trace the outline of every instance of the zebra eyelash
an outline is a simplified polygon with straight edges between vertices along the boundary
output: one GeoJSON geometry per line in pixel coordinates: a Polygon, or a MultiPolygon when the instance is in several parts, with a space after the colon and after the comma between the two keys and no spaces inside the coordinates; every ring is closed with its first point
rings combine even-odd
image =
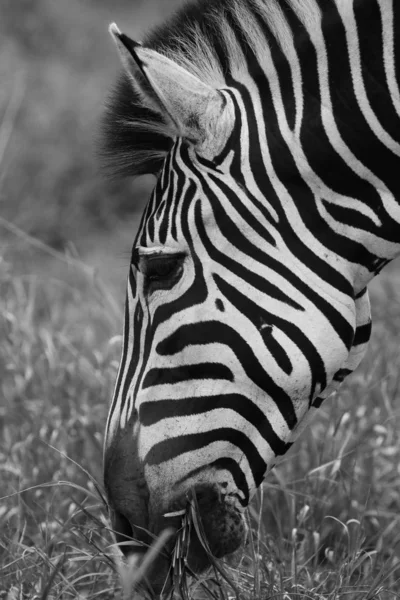
{"type": "Polygon", "coordinates": [[[144,248],[136,247],[132,252],[131,263],[131,267],[133,267],[140,272],[144,273],[141,263],[147,259],[149,265],[153,259],[155,262],[157,259],[162,261],[164,259],[166,261],[175,259],[177,261],[183,261],[187,255],[185,252],[175,250],[171,251],[165,250],[165,247],[161,250],[157,248],[144,248]]]}
{"type": "Polygon", "coordinates": [[[163,247],[159,248],[147,248],[141,246],[133,248],[131,256],[131,264],[138,268],[139,263],[141,258],[146,257],[150,257],[148,258],[155,257],[172,256],[180,254],[179,252],[175,251],[170,251],[170,252],[163,247]]]}

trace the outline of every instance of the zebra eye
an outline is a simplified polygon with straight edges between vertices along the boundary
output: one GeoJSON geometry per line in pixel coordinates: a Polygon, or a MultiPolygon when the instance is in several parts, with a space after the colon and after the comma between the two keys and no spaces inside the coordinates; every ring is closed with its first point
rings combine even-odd
{"type": "Polygon", "coordinates": [[[157,289],[171,289],[177,282],[180,278],[183,270],[183,255],[168,255],[146,256],[140,257],[139,264],[139,270],[143,273],[145,280],[145,287],[147,292],[151,292],[157,289]]]}
{"type": "Polygon", "coordinates": [[[157,257],[155,258],[151,258],[147,263],[145,273],[146,277],[151,280],[156,280],[161,279],[167,277],[172,274],[176,267],[177,261],[175,257],[157,257]]]}

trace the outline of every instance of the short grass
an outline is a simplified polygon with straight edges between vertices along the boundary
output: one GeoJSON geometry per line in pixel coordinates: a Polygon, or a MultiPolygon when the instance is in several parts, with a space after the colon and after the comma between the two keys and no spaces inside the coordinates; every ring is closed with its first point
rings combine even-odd
{"type": "MultiPolygon", "coordinates": [[[[3,258],[0,264],[0,476],[0,599],[122,598],[114,563],[113,539],[107,525],[105,508],[93,479],[101,484],[102,438],[119,356],[121,315],[100,281],[75,265],[53,259],[46,270],[52,275],[22,276],[3,258]]],[[[375,326],[370,351],[362,366],[334,398],[326,402],[317,419],[291,451],[282,465],[268,477],[261,496],[253,503],[248,516],[252,532],[243,554],[224,566],[229,583],[224,580],[220,588],[208,579],[205,588],[228,599],[237,595],[244,600],[325,599],[384,600],[400,596],[400,514],[399,371],[400,303],[392,284],[383,277],[384,286],[375,295],[375,326]]],[[[198,597],[202,589],[197,581],[198,592],[189,591],[189,597],[198,597]]]]}

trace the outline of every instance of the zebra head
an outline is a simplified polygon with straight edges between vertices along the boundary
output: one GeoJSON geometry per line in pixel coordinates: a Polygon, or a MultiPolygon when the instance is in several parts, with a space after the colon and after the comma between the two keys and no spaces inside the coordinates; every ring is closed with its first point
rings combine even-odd
{"type": "MultiPolygon", "coordinates": [[[[243,511],[267,472],[288,449],[312,412],[360,362],[371,330],[366,283],[383,263],[384,254],[359,243],[362,235],[371,235],[375,215],[369,207],[356,211],[361,205],[352,192],[353,213],[362,217],[355,225],[341,209],[344,201],[340,193],[321,178],[319,138],[336,145],[335,131],[327,121],[302,133],[302,115],[308,99],[302,97],[300,72],[290,40],[285,42],[292,69],[293,86],[284,106],[275,65],[285,44],[281,43],[274,58],[266,44],[262,64],[250,38],[246,46],[227,18],[219,30],[215,15],[205,44],[198,30],[204,22],[177,21],[172,29],[141,46],[111,26],[126,71],[110,107],[107,125],[108,148],[122,163],[122,170],[157,174],[157,183],[143,215],[133,248],[128,283],[121,364],[107,426],[105,446],[105,480],[113,524],[119,542],[131,536],[146,544],[169,524],[179,527],[179,515],[194,493],[211,553],[220,557],[237,549],[245,538],[243,511]],[[326,200],[337,200],[338,212],[332,211],[326,200]],[[296,115],[289,127],[289,113],[296,115]]],[[[189,554],[189,565],[195,572],[204,569],[208,561],[195,538],[189,554]]],[[[160,593],[168,571],[168,561],[160,561],[152,572],[153,590],[160,593]]],[[[343,174],[349,160],[345,145],[337,143],[330,162],[343,174]]],[[[241,4],[255,7],[257,3],[225,2],[239,22],[241,4]]],[[[360,165],[355,161],[348,170],[349,182],[360,165]]],[[[248,37],[258,32],[247,16],[248,37]]],[[[315,36],[317,19],[305,22],[315,36]]],[[[259,2],[265,13],[275,3],[259,2]]],[[[314,111],[315,93],[308,98],[314,111]]]]}

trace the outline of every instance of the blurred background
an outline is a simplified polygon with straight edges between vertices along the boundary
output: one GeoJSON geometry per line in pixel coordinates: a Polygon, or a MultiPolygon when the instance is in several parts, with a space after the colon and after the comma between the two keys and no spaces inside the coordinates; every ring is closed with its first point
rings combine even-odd
{"type": "MultiPolygon", "coordinates": [[[[127,263],[123,260],[119,269],[118,261],[129,253],[139,215],[152,185],[145,177],[133,182],[109,182],[103,176],[96,153],[100,120],[106,99],[120,68],[116,50],[107,31],[110,22],[116,21],[123,30],[138,39],[147,28],[164,20],[174,7],[184,3],[180,0],[0,0],[0,216],[58,251],[75,252],[90,263],[98,267],[107,280],[118,286],[127,263]]],[[[0,228],[0,241],[14,257],[26,262],[26,247],[21,247],[21,239],[12,239],[3,224],[0,228]]],[[[29,269],[49,268],[47,260],[32,255],[32,247],[29,253],[29,269]]]]}

